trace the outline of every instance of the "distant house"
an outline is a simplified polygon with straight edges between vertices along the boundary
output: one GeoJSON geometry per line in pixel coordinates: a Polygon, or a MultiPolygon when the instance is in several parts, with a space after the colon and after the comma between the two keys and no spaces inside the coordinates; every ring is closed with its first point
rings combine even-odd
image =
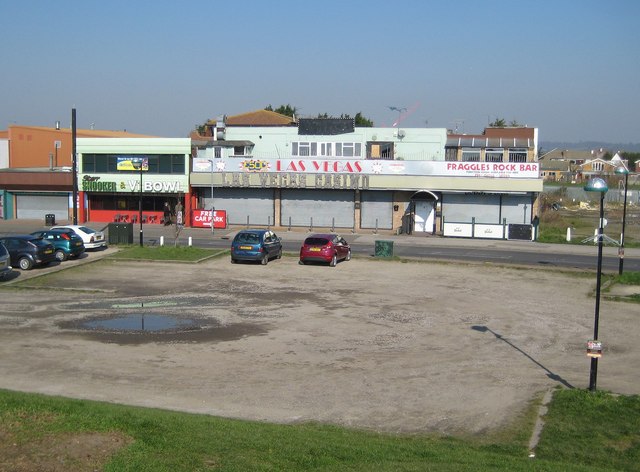
{"type": "Polygon", "coordinates": [[[544,160],[540,161],[541,176],[545,182],[549,181],[554,182],[569,182],[574,181],[575,172],[574,170],[575,166],[570,160],[544,160]]]}
{"type": "Polygon", "coordinates": [[[570,182],[578,182],[586,180],[593,176],[610,176],[614,174],[616,168],[622,165],[628,166],[627,162],[617,153],[610,159],[605,158],[609,151],[601,149],[588,151],[578,150],[556,150],[543,154],[540,158],[541,175],[545,181],[570,182]]]}

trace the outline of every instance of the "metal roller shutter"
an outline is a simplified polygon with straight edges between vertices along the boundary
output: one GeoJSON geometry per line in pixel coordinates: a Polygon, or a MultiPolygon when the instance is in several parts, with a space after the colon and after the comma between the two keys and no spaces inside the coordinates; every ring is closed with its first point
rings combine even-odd
{"type": "Polygon", "coordinates": [[[54,214],[57,221],[65,221],[69,219],[69,195],[16,195],[16,214],[18,219],[39,219],[44,221],[46,214],[54,214]]]}
{"type": "Polygon", "coordinates": [[[242,225],[247,224],[247,219],[250,225],[274,225],[274,193],[273,189],[253,189],[231,188],[216,188],[214,191],[214,208],[221,210],[226,210],[228,223],[234,225],[242,225]]]}
{"type": "Polygon", "coordinates": [[[313,226],[333,227],[345,227],[352,228],[354,224],[354,191],[326,190],[314,190],[282,189],[281,194],[281,225],[286,226],[290,224],[294,226],[309,226],[313,217],[313,226]]]}
{"type": "Polygon", "coordinates": [[[502,218],[506,220],[507,224],[525,224],[527,225],[531,223],[531,208],[532,204],[531,200],[531,196],[525,195],[504,195],[502,199],[502,218]]]}
{"type": "Polygon", "coordinates": [[[500,195],[495,194],[483,195],[445,194],[442,200],[442,214],[445,222],[471,223],[473,217],[476,223],[491,224],[501,224],[500,217],[500,195]]]}
{"type": "Polygon", "coordinates": [[[393,193],[388,191],[361,191],[361,228],[392,229],[392,221],[393,193]]]}

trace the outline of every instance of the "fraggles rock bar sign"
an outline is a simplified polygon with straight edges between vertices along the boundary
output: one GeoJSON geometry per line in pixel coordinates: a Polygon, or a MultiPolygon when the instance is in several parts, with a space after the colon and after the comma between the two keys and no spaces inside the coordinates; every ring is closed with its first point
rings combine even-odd
{"type": "MultiPolygon", "coordinates": [[[[504,162],[472,162],[389,160],[365,159],[280,159],[268,158],[262,159],[230,158],[210,160],[201,158],[194,158],[193,167],[194,172],[207,172],[227,174],[226,180],[236,178],[241,179],[233,175],[272,174],[309,175],[332,176],[338,175],[345,176],[403,175],[412,176],[506,178],[519,179],[540,179],[539,163],[533,162],[514,163],[504,162]]],[[[307,186],[319,187],[315,177],[307,186]]],[[[243,186],[243,183],[232,182],[230,186],[243,186]]],[[[321,187],[326,183],[322,180],[321,187]]]]}

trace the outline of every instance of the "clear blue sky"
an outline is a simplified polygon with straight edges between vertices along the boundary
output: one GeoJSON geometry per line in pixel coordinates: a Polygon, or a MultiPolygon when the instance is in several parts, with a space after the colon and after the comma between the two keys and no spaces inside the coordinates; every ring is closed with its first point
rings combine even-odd
{"type": "Polygon", "coordinates": [[[2,19],[0,61],[0,130],[12,124],[53,126],[57,120],[70,127],[71,108],[76,107],[79,127],[128,131],[170,137],[186,137],[194,126],[220,114],[233,115],[274,105],[291,104],[304,116],[351,114],[361,112],[378,126],[390,126],[399,115],[388,106],[415,110],[402,121],[402,127],[458,127],[459,132],[478,133],[496,116],[539,128],[541,141],[571,141],[640,142],[640,0],[456,0],[452,1],[242,0],[216,1],[113,0],[23,1],[0,0],[2,19]]]}

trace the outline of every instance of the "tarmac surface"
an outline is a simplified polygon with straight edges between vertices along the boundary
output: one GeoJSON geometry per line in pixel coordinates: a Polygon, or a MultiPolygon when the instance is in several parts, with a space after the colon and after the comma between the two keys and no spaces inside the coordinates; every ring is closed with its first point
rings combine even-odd
{"type": "MultiPolygon", "coordinates": [[[[477,264],[380,260],[362,255],[332,268],[320,265],[300,266],[294,256],[271,261],[266,267],[258,264],[231,264],[226,256],[192,264],[112,260],[104,257],[118,249],[90,251],[83,258],[25,272],[0,284],[2,300],[0,327],[0,388],[279,423],[316,421],[390,432],[440,432],[450,434],[484,434],[509,424],[527,409],[529,402],[553,388],[587,388],[589,372],[586,344],[593,334],[594,280],[557,271],[477,264]],[[145,317],[148,324],[154,316],[185,322],[185,326],[161,331],[144,330],[145,317]],[[88,328],[88,323],[130,318],[141,326],[114,329],[88,328]]],[[[607,300],[601,301],[600,336],[605,348],[598,376],[598,388],[624,394],[640,394],[640,352],[636,347],[640,329],[638,304],[607,300]]],[[[398,244],[442,244],[443,238],[383,235],[398,244]]],[[[0,222],[0,233],[38,230],[39,222],[0,222]]],[[[531,246],[531,242],[446,240],[446,244],[531,246]]],[[[172,235],[173,228],[148,225],[143,228],[149,238],[172,235]]],[[[202,236],[210,230],[184,228],[180,240],[202,236]]],[[[283,230],[278,233],[286,240],[302,239],[307,233],[283,230]]],[[[382,235],[356,234],[351,239],[373,241],[382,235]]],[[[213,235],[225,239],[236,231],[230,230],[213,235]]],[[[593,247],[569,249],[593,251],[593,247]]]]}

